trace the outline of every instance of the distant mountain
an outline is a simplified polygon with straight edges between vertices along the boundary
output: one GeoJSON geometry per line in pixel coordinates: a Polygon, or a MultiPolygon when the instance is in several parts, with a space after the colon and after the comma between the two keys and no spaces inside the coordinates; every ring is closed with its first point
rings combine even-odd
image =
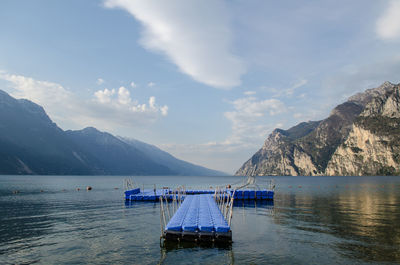
{"type": "Polygon", "coordinates": [[[346,102],[335,107],[328,118],[318,121],[304,122],[287,130],[275,129],[266,140],[262,148],[257,152],[237,171],[235,175],[400,175],[400,86],[386,82],[378,88],[370,89],[351,97],[346,102]]]}
{"type": "Polygon", "coordinates": [[[15,99],[0,89],[0,174],[87,175],[200,175],[223,175],[223,173],[198,166],[179,160],[167,153],[155,147],[136,140],[128,140],[116,137],[108,133],[99,131],[91,127],[76,131],[64,131],[51,121],[42,107],[28,100],[22,99],[15,99]]]}
{"type": "Polygon", "coordinates": [[[11,97],[5,92],[0,90],[0,174],[91,174],[96,173],[76,157],[80,156],[86,159],[86,154],[82,154],[78,146],[66,138],[65,132],[54,123],[49,118],[42,107],[30,101],[21,99],[17,100],[11,97]]]}
{"type": "MultiPolygon", "coordinates": [[[[101,174],[112,175],[134,174],[137,175],[172,175],[177,174],[177,172],[154,161],[144,153],[137,149],[127,144],[116,137],[108,133],[99,131],[91,126],[82,130],[76,131],[69,130],[65,132],[67,139],[77,145],[83,153],[92,158],[87,164],[90,168],[101,174]]],[[[87,160],[79,156],[80,160],[86,163],[87,160]]]]}
{"type": "Polygon", "coordinates": [[[211,176],[220,176],[228,174],[219,171],[213,170],[177,159],[177,158],[153,145],[148,144],[137,140],[119,137],[119,138],[133,147],[139,150],[145,154],[154,161],[172,170],[176,171],[178,175],[195,175],[200,176],[204,175],[211,176]]]}

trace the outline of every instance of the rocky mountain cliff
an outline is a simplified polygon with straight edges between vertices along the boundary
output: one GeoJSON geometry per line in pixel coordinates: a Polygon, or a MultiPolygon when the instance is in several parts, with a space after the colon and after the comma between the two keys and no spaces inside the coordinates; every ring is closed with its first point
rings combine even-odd
{"type": "Polygon", "coordinates": [[[11,174],[74,175],[184,175],[210,176],[225,175],[223,173],[192,164],[178,159],[154,146],[135,140],[127,140],[116,137],[106,132],[101,132],[91,127],[76,131],[64,131],[52,122],[42,107],[28,100],[13,98],[0,89],[0,174],[11,174]]]}
{"type": "Polygon", "coordinates": [[[400,96],[399,92],[400,86],[386,82],[377,88],[367,90],[351,97],[344,103],[333,109],[328,118],[320,121],[304,122],[287,130],[275,129],[266,140],[262,148],[237,171],[235,175],[368,175],[400,175],[400,96]]]}

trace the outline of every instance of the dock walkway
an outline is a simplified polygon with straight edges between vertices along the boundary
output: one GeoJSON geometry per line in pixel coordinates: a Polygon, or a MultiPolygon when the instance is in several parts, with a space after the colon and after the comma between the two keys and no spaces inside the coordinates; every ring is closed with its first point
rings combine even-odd
{"type": "Polygon", "coordinates": [[[166,226],[164,232],[164,236],[166,240],[200,241],[231,241],[232,237],[232,233],[230,227],[218,207],[212,195],[208,194],[200,194],[196,195],[188,195],[166,226]]]}

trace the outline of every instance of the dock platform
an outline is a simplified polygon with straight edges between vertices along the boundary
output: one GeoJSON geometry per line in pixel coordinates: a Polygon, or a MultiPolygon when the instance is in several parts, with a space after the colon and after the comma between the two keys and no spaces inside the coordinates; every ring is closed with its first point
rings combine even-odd
{"type": "Polygon", "coordinates": [[[175,213],[169,221],[164,230],[164,237],[166,240],[185,241],[207,241],[228,242],[232,240],[232,231],[211,194],[198,194],[196,195],[188,195],[175,213]]]}
{"type": "Polygon", "coordinates": [[[168,189],[164,189],[150,190],[151,189],[141,190],[139,187],[135,189],[125,191],[125,199],[129,201],[151,201],[158,202],[160,196],[165,196],[168,200],[172,200],[173,198],[178,196],[177,194],[172,191],[168,189]]]}
{"type": "MultiPolygon", "coordinates": [[[[179,195],[173,191],[169,189],[160,189],[152,190],[150,189],[142,190],[139,188],[134,189],[125,191],[125,199],[129,201],[159,201],[159,196],[165,196],[168,200],[172,200],[175,196],[176,199],[179,195]]],[[[235,200],[273,200],[274,196],[274,190],[257,190],[243,189],[234,191],[233,189],[228,189],[225,191],[231,195],[233,195],[235,200]]],[[[216,190],[209,189],[207,190],[186,190],[184,194],[188,195],[210,194],[214,194],[216,190]]]]}
{"type": "Polygon", "coordinates": [[[157,189],[155,183],[153,189],[144,189],[144,184],[142,189],[134,185],[133,181],[126,179],[124,183],[126,205],[135,204],[141,202],[147,202],[160,203],[160,222],[161,238],[166,242],[176,241],[205,243],[229,245],[232,243],[232,231],[230,226],[232,218],[233,208],[237,206],[251,205],[251,207],[255,207],[259,204],[273,205],[275,185],[273,180],[269,180],[269,185],[257,185],[254,177],[249,176],[246,180],[241,183],[236,183],[202,189],[187,189],[182,185],[172,190],[168,187],[157,189]]]}

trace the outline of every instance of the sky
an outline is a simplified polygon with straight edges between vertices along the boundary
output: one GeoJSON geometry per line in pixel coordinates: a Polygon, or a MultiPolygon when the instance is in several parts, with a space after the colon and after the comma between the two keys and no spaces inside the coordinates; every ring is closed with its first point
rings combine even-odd
{"type": "Polygon", "coordinates": [[[250,0],[48,0],[1,0],[0,5],[0,88],[18,98],[27,98],[44,107],[51,119],[64,130],[71,129],[76,130],[91,126],[117,135],[136,139],[155,145],[181,159],[232,174],[259,149],[274,128],[288,129],[300,122],[325,118],[333,108],[355,93],[378,86],[385,81],[400,83],[400,0],[298,0],[294,1],[250,0]]]}

